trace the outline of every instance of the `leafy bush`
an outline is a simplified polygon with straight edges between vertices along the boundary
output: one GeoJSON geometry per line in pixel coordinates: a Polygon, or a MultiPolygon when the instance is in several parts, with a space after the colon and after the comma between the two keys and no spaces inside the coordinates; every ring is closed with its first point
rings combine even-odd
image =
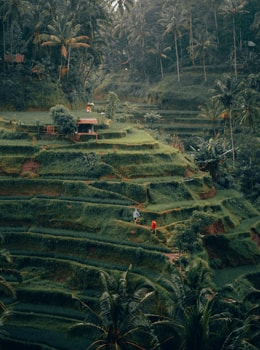
{"type": "Polygon", "coordinates": [[[236,266],[254,264],[258,263],[260,257],[259,252],[255,243],[250,240],[250,238],[244,239],[239,239],[236,234],[228,235],[223,235],[219,234],[217,235],[209,235],[205,236],[203,241],[204,245],[208,252],[211,259],[213,259],[213,266],[216,268],[222,268],[230,266],[236,266]]]}
{"type": "Polygon", "coordinates": [[[108,95],[107,99],[107,103],[105,112],[105,116],[108,118],[113,119],[118,108],[118,105],[120,101],[116,93],[112,92],[109,92],[108,95]]]}
{"type": "Polygon", "coordinates": [[[150,128],[151,127],[157,122],[161,121],[163,118],[162,116],[157,113],[153,111],[149,112],[144,115],[144,119],[145,123],[149,124],[150,128]]]}
{"type": "Polygon", "coordinates": [[[0,160],[0,168],[2,173],[10,175],[15,175],[15,176],[20,174],[22,166],[24,159],[23,157],[15,156],[13,157],[1,157],[0,160]]]}
{"type": "Polygon", "coordinates": [[[214,138],[210,138],[209,140],[202,138],[195,139],[196,144],[190,145],[190,147],[194,153],[194,159],[200,170],[209,172],[213,180],[225,188],[230,187],[231,179],[227,177],[227,173],[229,162],[228,157],[230,157],[231,151],[231,145],[221,138],[219,134],[214,138]]]}
{"type": "Polygon", "coordinates": [[[18,140],[24,139],[28,139],[29,137],[27,133],[23,132],[19,132],[11,130],[12,131],[5,129],[0,129],[0,139],[13,140],[20,139],[18,140]]]}
{"type": "Polygon", "coordinates": [[[56,105],[50,109],[50,113],[54,123],[58,128],[59,132],[64,134],[67,135],[71,134],[77,130],[76,123],[73,116],[70,112],[65,106],[61,105],[56,105]]]}
{"type": "Polygon", "coordinates": [[[37,147],[28,145],[12,145],[8,144],[8,140],[4,146],[3,143],[0,147],[0,152],[6,156],[7,155],[11,154],[12,156],[15,155],[21,154],[21,157],[23,157],[26,155],[33,155],[37,147]]]}
{"type": "Polygon", "coordinates": [[[198,252],[202,250],[202,245],[200,239],[200,233],[202,229],[212,224],[217,219],[214,215],[200,211],[196,210],[192,214],[191,219],[187,220],[185,224],[176,225],[175,230],[172,237],[171,236],[170,242],[172,241],[177,246],[180,251],[187,251],[192,253],[194,252],[198,252]]]}

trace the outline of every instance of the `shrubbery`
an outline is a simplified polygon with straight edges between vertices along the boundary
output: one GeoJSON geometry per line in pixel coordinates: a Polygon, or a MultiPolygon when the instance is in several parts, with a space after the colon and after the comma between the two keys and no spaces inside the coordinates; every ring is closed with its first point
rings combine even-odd
{"type": "Polygon", "coordinates": [[[105,114],[106,118],[113,119],[118,108],[118,106],[120,101],[116,93],[112,92],[109,92],[108,94],[106,107],[105,114]]]}
{"type": "Polygon", "coordinates": [[[56,105],[50,109],[50,113],[54,123],[58,128],[58,131],[66,135],[70,135],[71,134],[77,130],[76,121],[75,121],[73,116],[70,112],[65,106],[61,105],[56,105]]]}
{"type": "Polygon", "coordinates": [[[177,246],[179,250],[192,253],[199,252],[202,250],[202,244],[200,234],[202,229],[212,224],[212,223],[218,219],[214,215],[195,210],[189,220],[186,221],[185,224],[183,223],[176,225],[172,236],[169,241],[169,243],[177,246]]]}

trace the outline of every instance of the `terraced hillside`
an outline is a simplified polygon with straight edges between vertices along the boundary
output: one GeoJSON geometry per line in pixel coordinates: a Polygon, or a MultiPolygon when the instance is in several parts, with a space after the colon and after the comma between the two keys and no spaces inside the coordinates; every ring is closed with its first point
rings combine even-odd
{"type": "Polygon", "coordinates": [[[135,112],[135,118],[139,119],[142,123],[143,117],[145,114],[150,112],[154,112],[158,114],[162,117],[162,120],[158,122],[153,125],[154,127],[159,128],[166,134],[176,134],[182,137],[188,137],[201,136],[207,134],[211,132],[216,128],[221,128],[221,119],[219,116],[219,120],[213,120],[209,118],[203,117],[198,116],[198,110],[191,111],[187,110],[162,110],[159,105],[149,105],[149,107],[142,105],[138,105],[138,112],[135,112]]]}
{"type": "Polygon", "coordinates": [[[31,133],[32,140],[0,140],[0,219],[3,247],[9,251],[13,258],[13,267],[20,271],[23,281],[16,281],[15,276],[10,281],[17,291],[16,301],[5,297],[6,304],[12,305],[13,311],[3,328],[6,332],[6,340],[1,343],[2,349],[86,349],[89,342],[88,336],[70,335],[69,330],[72,325],[83,320],[83,314],[77,307],[77,297],[93,305],[100,291],[99,271],[124,271],[132,264],[131,272],[137,280],[151,279],[155,280],[164,272],[169,273],[181,255],[176,244],[175,235],[186,227],[196,224],[196,218],[211,218],[202,225],[197,221],[197,231],[213,267],[220,269],[241,266],[251,266],[252,271],[259,271],[259,250],[255,241],[260,232],[259,212],[234,189],[216,191],[210,175],[199,171],[191,159],[174,148],[161,143],[135,124],[121,123],[99,132],[99,139],[74,143],[56,138],[37,138],[31,133]],[[134,224],[132,214],[135,207],[141,212],[140,224],[134,224]],[[158,222],[158,233],[155,237],[150,230],[150,222],[154,219],[158,222]]]}

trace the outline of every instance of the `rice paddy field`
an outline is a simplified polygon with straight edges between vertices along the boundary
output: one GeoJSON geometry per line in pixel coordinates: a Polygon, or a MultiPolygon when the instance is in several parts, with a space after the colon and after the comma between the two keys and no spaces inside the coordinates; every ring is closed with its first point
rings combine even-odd
{"type": "MultiPolygon", "coordinates": [[[[158,281],[163,274],[169,274],[180,266],[180,261],[186,257],[176,243],[178,233],[197,224],[196,229],[204,248],[200,253],[208,262],[212,269],[217,287],[232,282],[240,276],[259,276],[259,248],[257,239],[260,231],[259,211],[235,188],[217,189],[208,173],[201,172],[189,156],[177,149],[163,142],[138,119],[127,122],[114,121],[109,128],[97,128],[98,139],[86,139],[76,142],[60,137],[37,133],[37,126],[52,124],[48,112],[0,112],[1,137],[0,142],[0,232],[3,238],[2,248],[10,252],[13,259],[12,267],[21,273],[22,280],[17,281],[13,276],[8,280],[16,290],[16,299],[5,297],[4,302],[12,308],[12,313],[2,328],[7,334],[1,346],[5,349],[86,349],[90,341],[88,335],[71,335],[69,331],[74,324],[85,319],[75,300],[81,299],[89,305],[94,305],[100,293],[100,271],[121,273],[131,266],[131,275],[135,281],[158,281]],[[137,207],[141,215],[139,224],[133,223],[133,211],[137,207]],[[158,227],[156,236],[151,233],[150,225],[152,220],[156,220],[158,227]],[[29,131],[25,129],[27,125],[34,126],[29,131]]],[[[192,131],[199,124],[199,132],[203,133],[203,123],[192,124],[186,117],[186,123],[192,131]]],[[[178,130],[179,120],[163,125],[178,130]]],[[[75,117],[86,117],[86,111],[75,111],[75,117]]],[[[101,113],[91,112],[88,116],[99,118],[101,113]]]]}

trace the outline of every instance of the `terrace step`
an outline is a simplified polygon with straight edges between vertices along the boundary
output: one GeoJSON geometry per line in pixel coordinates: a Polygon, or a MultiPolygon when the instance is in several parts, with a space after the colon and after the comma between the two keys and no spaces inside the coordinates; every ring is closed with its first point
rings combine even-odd
{"type": "MultiPolygon", "coordinates": [[[[163,249],[155,246],[148,249],[143,245],[135,245],[131,244],[127,245],[127,242],[117,243],[114,241],[113,243],[104,241],[86,238],[80,238],[64,236],[55,236],[48,234],[42,234],[30,232],[3,232],[6,248],[15,256],[34,256],[50,259],[58,259],[74,261],[87,266],[92,260],[95,266],[97,260],[104,264],[123,266],[126,267],[131,264],[135,266],[137,259],[139,265],[147,269],[152,269],[155,271],[160,268],[160,264],[165,262],[162,253],[163,249]],[[153,266],[149,261],[148,257],[153,256],[153,261],[157,261],[157,266],[153,266]],[[122,265],[122,256],[126,256],[125,257],[122,265]],[[140,254],[143,259],[138,259],[140,254]]],[[[20,258],[20,264],[25,264],[30,263],[30,259],[23,262],[20,258]]]]}

